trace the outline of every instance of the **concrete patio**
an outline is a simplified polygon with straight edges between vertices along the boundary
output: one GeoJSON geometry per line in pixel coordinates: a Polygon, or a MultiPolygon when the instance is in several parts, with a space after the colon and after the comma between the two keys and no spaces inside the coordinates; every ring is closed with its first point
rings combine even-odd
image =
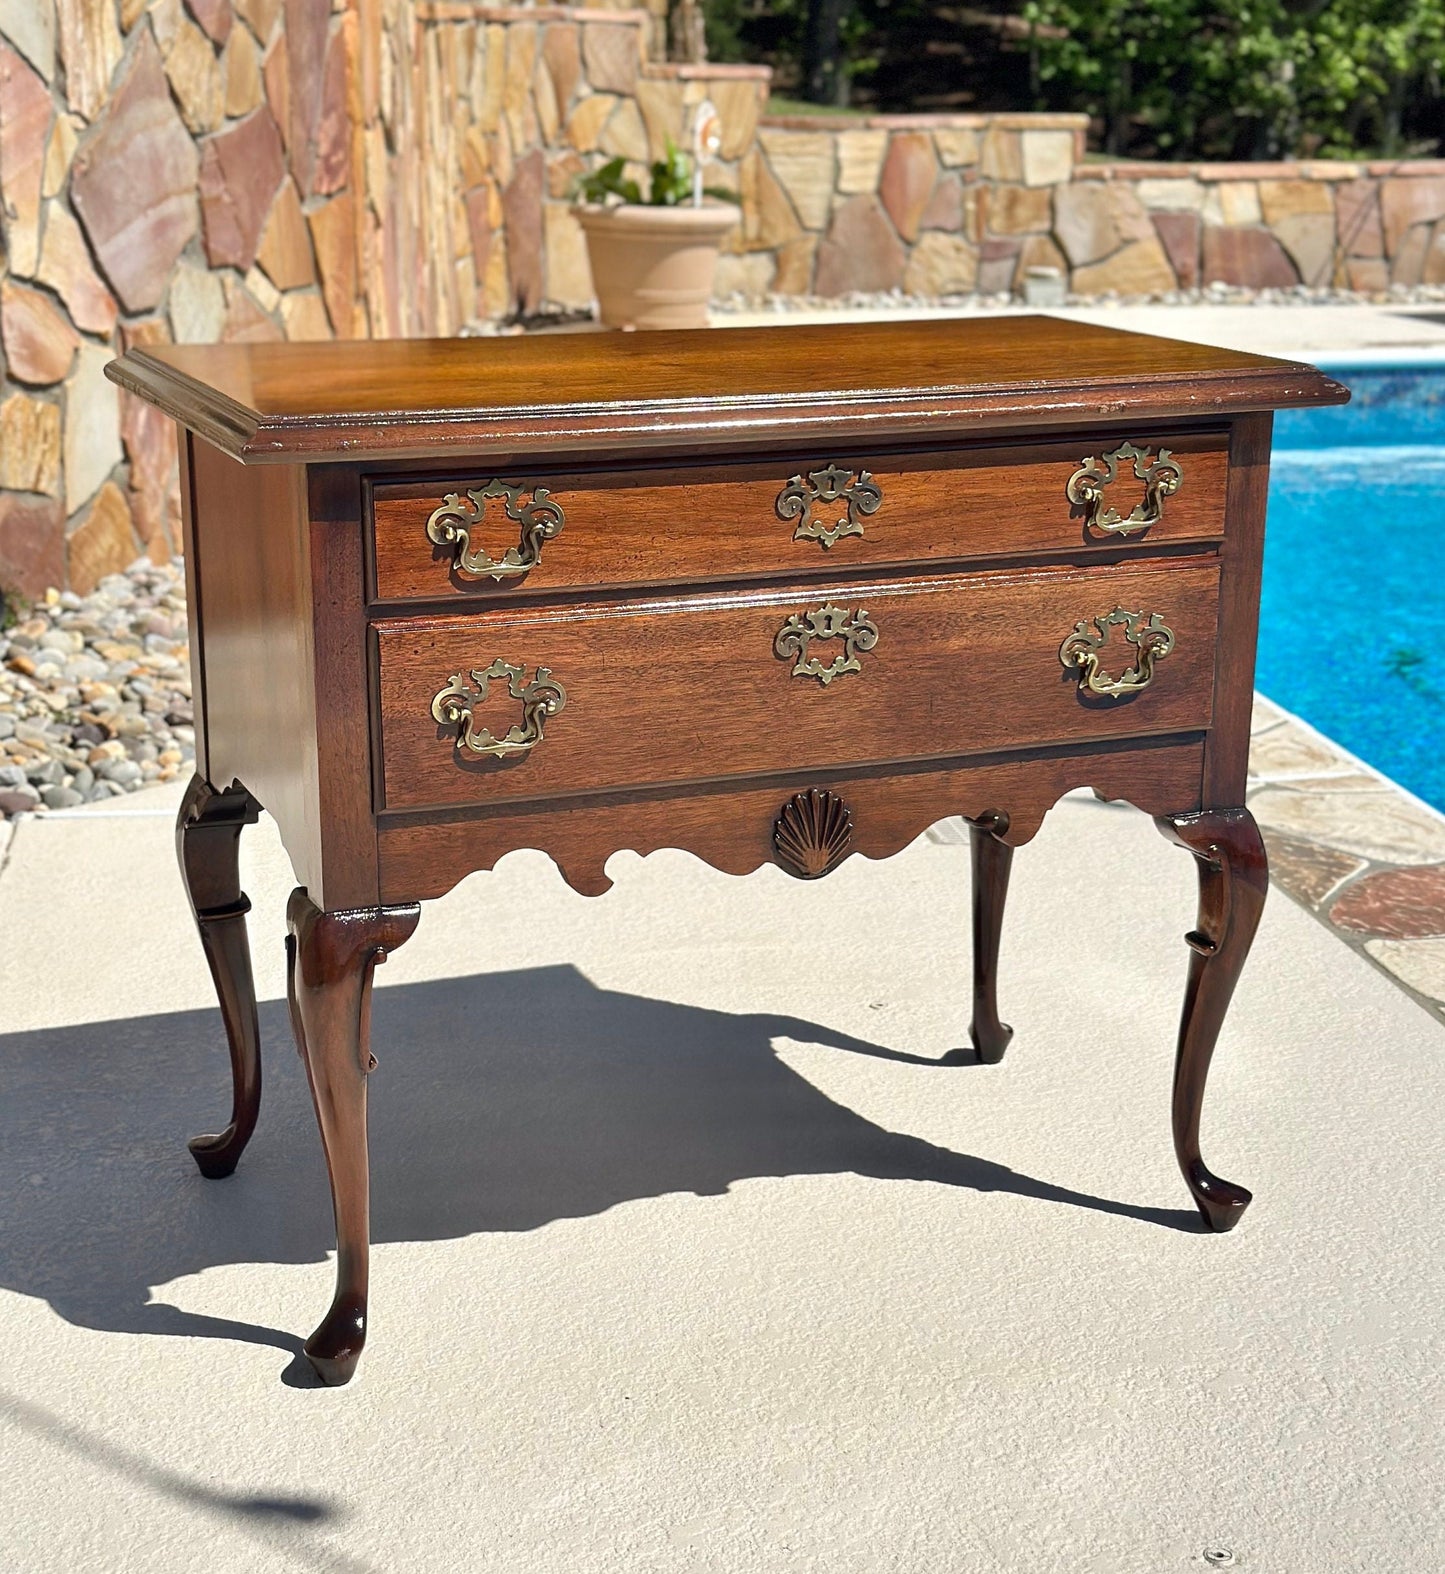
{"type": "MultiPolygon", "coordinates": [[[[1047,315],[1288,358],[1360,356],[1437,360],[1445,353],[1445,305],[1397,303],[1379,304],[1143,304],[1099,301],[1047,310],[1047,315]]],[[[738,326],[876,319],[882,317],[954,317],[962,314],[1005,317],[1037,310],[1021,305],[1003,307],[990,302],[971,310],[952,306],[828,306],[778,309],[729,309],[714,313],[714,326],[738,326]]]]}
{"type": "Polygon", "coordinates": [[[1193,909],[1193,865],[1133,810],[1069,797],[1015,862],[1001,991],[1018,1036],[1002,1067],[939,1064],[965,1037],[969,850],[947,825],[884,866],[853,860],[825,883],[720,876],[680,853],[614,857],[615,889],[592,902],[570,893],[541,854],[516,854],[427,910],[417,936],[377,976],[372,1093],[375,1189],[373,1339],[355,1385],[310,1388],[298,1347],[330,1297],[331,1222],[319,1143],[285,1019],[281,926],[291,875],[267,821],[243,845],[269,1077],[259,1133],[233,1180],[203,1182],[183,1141],[223,1116],[225,1059],[211,988],[171,859],[172,788],[121,804],[23,820],[11,831],[0,879],[0,1116],[3,1567],[7,1570],[492,1570],[1145,1571],[1207,1567],[1206,1550],[1276,1574],[1430,1569],[1445,1555],[1438,1477],[1445,1431],[1445,1265],[1435,1247],[1445,1085],[1445,1027],[1276,891],[1224,1036],[1206,1111],[1206,1155],[1258,1199],[1236,1234],[1202,1235],[1174,1167],[1166,1123],[1172,1044],[1193,909]]]}

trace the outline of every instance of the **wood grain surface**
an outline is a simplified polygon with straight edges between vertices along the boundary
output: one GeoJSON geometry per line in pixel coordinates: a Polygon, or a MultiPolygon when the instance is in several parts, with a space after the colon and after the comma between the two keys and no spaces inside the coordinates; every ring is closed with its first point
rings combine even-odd
{"type": "MultiPolygon", "coordinates": [[[[863,565],[932,564],[1002,555],[1050,554],[1217,540],[1224,532],[1228,433],[1213,432],[1130,432],[1135,445],[1172,451],[1184,477],[1157,524],[1125,535],[1086,529],[1082,508],[1067,501],[1066,486],[1085,460],[1120,445],[1118,438],[968,448],[903,454],[822,446],[762,463],[687,466],[641,466],[589,472],[547,469],[495,474],[481,467],[370,485],[376,596],[382,601],[458,596],[480,605],[504,595],[635,584],[656,585],[720,578],[743,580],[811,571],[838,573],[863,565]],[[454,571],[455,549],[434,544],[425,532],[428,519],[450,493],[461,494],[497,479],[524,486],[523,502],[542,486],[566,514],[561,532],[542,546],[538,565],[523,576],[467,578],[454,571]],[[883,494],[876,513],[856,517],[863,534],[841,536],[832,546],[794,537],[798,520],[780,517],[776,501],[788,481],[831,464],[856,476],[867,471],[883,494]]],[[[470,541],[496,559],[519,544],[520,525],[507,518],[502,499],[490,499],[470,541]]],[[[1144,488],[1128,463],[1104,496],[1125,517],[1144,498],[1144,488]]],[[[829,527],[848,515],[843,501],[813,510],[829,527]]]]}
{"type": "MultiPolygon", "coordinates": [[[[1188,731],[1208,726],[1212,692],[1218,570],[1212,559],[1165,565],[930,579],[627,602],[391,621],[377,627],[384,803],[390,808],[496,801],[788,770],[986,753],[1010,747],[1188,731]],[[531,753],[506,761],[463,754],[431,714],[432,699],[454,674],[485,667],[499,658],[527,669],[547,666],[566,691],[566,704],[531,753]],[[1121,699],[1080,698],[1078,678],[1060,665],[1058,647],[1077,622],[1120,607],[1160,613],[1178,641],[1147,690],[1121,699]],[[788,618],[828,604],[868,614],[878,630],[877,644],[859,656],[861,668],[823,684],[774,653],[774,638],[788,618]]],[[[496,682],[477,718],[498,735],[521,718],[521,706],[496,682]]],[[[1108,666],[1117,675],[1136,653],[1115,633],[1108,666]]],[[[843,651],[842,638],[813,642],[824,663],[843,651]]]]}
{"type": "Polygon", "coordinates": [[[542,848],[555,861],[567,883],[584,895],[600,895],[613,884],[604,869],[609,856],[621,848],[644,854],[666,847],[685,849],[721,871],[740,876],[774,861],[773,823],[788,795],[810,784],[824,785],[844,798],[853,816],[852,853],[879,860],[894,855],[936,821],[952,813],[978,819],[1007,804],[1007,844],[1020,845],[1035,835],[1048,809],[1068,790],[1090,786],[1153,815],[1184,813],[1198,803],[1202,744],[1169,739],[1093,746],[1089,751],[1034,752],[1008,760],[991,759],[951,768],[793,775],[770,782],[704,786],[651,796],[621,795],[605,800],[563,800],[548,805],[507,804],[465,814],[383,817],[379,835],[383,901],[422,900],[442,895],[470,871],[489,869],[506,853],[521,848],[542,848]]]}
{"type": "Polygon", "coordinates": [[[865,442],[946,433],[970,433],[1146,419],[1199,420],[1242,411],[1345,401],[1348,391],[1310,366],[1047,317],[1018,316],[621,334],[134,348],[106,369],[113,380],[163,409],[223,450],[250,463],[414,458],[503,447],[540,453],[753,447],[830,436],[865,442]]]}
{"type": "Polygon", "coordinates": [[[1205,799],[1212,806],[1242,808],[1246,790],[1273,416],[1267,412],[1238,419],[1232,430],[1227,511],[1230,526],[1221,551],[1222,562],[1214,727],[1206,748],[1205,799]]]}
{"type": "MultiPolygon", "coordinates": [[[[195,517],[186,568],[202,676],[197,711],[204,714],[208,780],[219,789],[238,781],[274,816],[299,880],[322,888],[322,818],[318,763],[318,733],[326,718],[317,709],[313,630],[313,595],[308,548],[306,472],[302,467],[245,469],[206,442],[191,440],[189,469],[195,517]]],[[[352,677],[364,682],[364,667],[352,677]]]]}
{"type": "Polygon", "coordinates": [[[328,909],[370,907],[378,902],[376,837],[371,819],[372,787],[368,772],[356,768],[357,760],[367,755],[372,722],[368,679],[370,644],[365,608],[365,528],[361,517],[359,480],[355,472],[343,466],[308,466],[308,553],[313,615],[309,638],[316,703],[316,739],[322,851],[320,878],[307,884],[309,898],[328,909]]]}

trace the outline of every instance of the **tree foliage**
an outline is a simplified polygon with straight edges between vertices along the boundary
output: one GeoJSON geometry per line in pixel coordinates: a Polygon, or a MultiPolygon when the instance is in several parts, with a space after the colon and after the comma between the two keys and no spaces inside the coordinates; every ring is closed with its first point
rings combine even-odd
{"type": "Polygon", "coordinates": [[[1039,32],[1030,48],[1041,102],[1085,108],[1103,121],[1105,150],[1117,153],[1143,141],[1164,152],[1223,157],[1347,156],[1362,150],[1398,157],[1423,130],[1421,110],[1439,106],[1445,63],[1445,0],[1026,0],[1022,15],[1039,32]]]}
{"type": "Polygon", "coordinates": [[[871,76],[880,65],[877,49],[881,25],[927,8],[916,0],[709,0],[704,9],[709,52],[715,60],[758,60],[772,65],[784,90],[823,106],[846,106],[853,100],[859,80],[871,76]]]}
{"type": "Polygon", "coordinates": [[[1445,0],[995,0],[991,7],[917,0],[706,0],[708,39],[714,58],[762,60],[774,65],[782,90],[819,101],[888,109],[1079,109],[1095,117],[1099,144],[1108,152],[1180,158],[1251,158],[1428,154],[1445,134],[1445,0]]]}

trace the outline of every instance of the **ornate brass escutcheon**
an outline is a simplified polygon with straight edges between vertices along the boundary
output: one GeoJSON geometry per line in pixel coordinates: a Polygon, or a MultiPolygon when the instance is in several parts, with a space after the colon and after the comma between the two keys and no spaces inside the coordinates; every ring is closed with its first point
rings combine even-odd
{"type": "Polygon", "coordinates": [[[806,485],[802,474],[794,475],[779,493],[775,506],[780,519],[798,519],[793,540],[815,540],[826,550],[843,537],[865,534],[861,517],[875,513],[882,504],[882,490],[866,469],[855,473],[831,464],[807,474],[806,485]],[[846,503],[846,512],[831,526],[814,517],[815,509],[830,508],[840,501],[846,503]]]}
{"type": "Polygon", "coordinates": [[[1182,482],[1182,469],[1169,450],[1161,448],[1156,459],[1150,460],[1151,450],[1127,442],[1099,459],[1087,457],[1067,482],[1066,493],[1069,502],[1083,507],[1086,528],[1106,534],[1131,534],[1143,531],[1163,518],[1165,499],[1177,491],[1182,482]],[[1116,479],[1120,463],[1132,460],[1134,476],[1145,485],[1145,499],[1125,517],[1104,503],[1103,489],[1116,479]]]}
{"type": "Polygon", "coordinates": [[[842,798],[828,790],[810,788],[793,796],[785,802],[774,824],[773,841],[778,860],[786,871],[802,879],[818,878],[832,870],[847,854],[851,842],[852,820],[848,806],[842,798]]]}
{"type": "Polygon", "coordinates": [[[462,578],[478,579],[489,575],[495,580],[524,575],[539,562],[543,544],[560,533],[566,518],[560,505],[551,499],[547,487],[533,487],[530,501],[522,498],[524,487],[493,478],[485,487],[446,494],[442,504],[430,514],[425,533],[434,544],[453,547],[453,569],[462,578]],[[507,518],[521,525],[519,546],[508,549],[500,559],[494,559],[483,546],[471,544],[471,533],[483,520],[487,500],[502,498],[507,518]]]}
{"type": "Polygon", "coordinates": [[[1080,670],[1080,690],[1108,697],[1116,697],[1137,692],[1148,686],[1154,675],[1155,662],[1168,656],[1175,644],[1175,635],[1162,621],[1159,613],[1151,614],[1146,621],[1143,611],[1133,612],[1117,607],[1108,614],[1079,621],[1060,647],[1059,656],[1064,668],[1080,670]],[[1135,663],[1116,680],[1101,666],[1100,652],[1108,642],[1110,628],[1122,627],[1125,640],[1138,651],[1135,663]],[[1088,631],[1091,620],[1096,633],[1088,631]]]}
{"type": "Polygon", "coordinates": [[[563,710],[566,700],[565,690],[546,666],[539,666],[530,682],[525,680],[525,668],[497,659],[487,669],[473,669],[466,675],[455,673],[431,701],[431,715],[441,725],[458,727],[457,748],[476,754],[503,757],[526,753],[543,740],[545,719],[563,710]],[[485,702],[491,681],[506,678],[511,698],[522,702],[522,720],[499,738],[474,722],[473,711],[485,702]]]}
{"type": "Polygon", "coordinates": [[[858,653],[870,651],[878,641],[879,631],[863,609],[850,613],[830,603],[814,611],[790,616],[779,631],[774,642],[775,653],[782,658],[797,657],[792,673],[794,677],[816,677],[825,687],[843,673],[862,671],[858,653]],[[840,637],[844,642],[843,652],[827,664],[808,652],[813,639],[826,640],[840,637]]]}

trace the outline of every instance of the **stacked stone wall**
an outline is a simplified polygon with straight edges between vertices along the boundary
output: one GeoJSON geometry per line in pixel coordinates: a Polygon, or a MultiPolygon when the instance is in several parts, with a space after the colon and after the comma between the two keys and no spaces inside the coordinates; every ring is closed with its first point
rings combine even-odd
{"type": "MultiPolygon", "coordinates": [[[[1117,233],[1145,216],[1162,244],[1176,288],[1191,289],[1218,283],[1252,289],[1305,287],[1379,293],[1396,286],[1445,285],[1445,160],[1403,162],[1325,161],[1275,164],[1111,165],[1081,167],[1071,183],[1078,211],[1111,219],[1117,233]]],[[[1081,294],[1126,287],[1115,281],[1111,256],[1087,260],[1087,234],[1076,225],[1059,236],[1070,250],[1073,285],[1081,294]]]]}
{"type": "Polygon", "coordinates": [[[104,379],[105,362],[132,345],[442,334],[543,304],[586,305],[592,295],[579,233],[567,207],[576,174],[617,152],[640,174],[669,134],[682,139],[689,105],[710,95],[729,126],[721,178],[734,182],[767,94],[766,69],[656,65],[658,18],[648,8],[488,6],[452,0],[0,0],[0,589],[34,596],[55,585],[85,591],[144,552],[160,562],[181,547],[176,447],[172,423],[104,379]]]}
{"type": "Polygon", "coordinates": [[[1030,267],[1054,267],[1075,296],[1156,296],[1221,284],[1247,289],[1331,288],[1376,293],[1398,285],[1445,284],[1445,161],[1165,165],[1084,162],[1082,116],[963,116],[765,120],[740,170],[745,219],[722,271],[722,287],[755,297],[770,293],[826,297],[899,290],[909,295],[948,296],[1018,292],[1030,267]]]}
{"type": "Polygon", "coordinates": [[[108,383],[102,369],[114,354],[132,345],[322,337],[364,329],[353,288],[358,180],[351,93],[360,45],[360,8],[334,12],[328,0],[0,0],[0,185],[4,214],[4,257],[0,275],[0,586],[30,594],[66,584],[83,591],[143,553],[164,561],[180,544],[176,443],[171,422],[108,383]]]}
{"type": "MultiPolygon", "coordinates": [[[[608,159],[622,157],[626,173],[646,189],[650,163],[663,155],[668,139],[686,146],[693,108],[705,99],[716,104],[724,131],[719,161],[706,170],[709,184],[735,189],[765,104],[770,73],[761,67],[669,65],[648,60],[651,13],[540,7],[498,11],[436,2],[420,8],[414,51],[412,136],[390,143],[401,150],[373,183],[372,198],[382,229],[410,252],[410,269],[399,276],[423,279],[388,332],[452,333],[470,323],[551,306],[585,309],[594,296],[581,228],[572,213],[577,178],[608,159]]],[[[388,281],[374,293],[388,301],[399,297],[388,281]]]]}
{"type": "Polygon", "coordinates": [[[833,297],[895,290],[929,296],[1008,292],[1029,265],[1065,265],[1051,237],[1054,191],[1068,182],[1081,154],[1086,121],[1083,116],[878,116],[863,120],[765,119],[739,173],[744,219],[720,271],[719,290],[833,297]]]}

